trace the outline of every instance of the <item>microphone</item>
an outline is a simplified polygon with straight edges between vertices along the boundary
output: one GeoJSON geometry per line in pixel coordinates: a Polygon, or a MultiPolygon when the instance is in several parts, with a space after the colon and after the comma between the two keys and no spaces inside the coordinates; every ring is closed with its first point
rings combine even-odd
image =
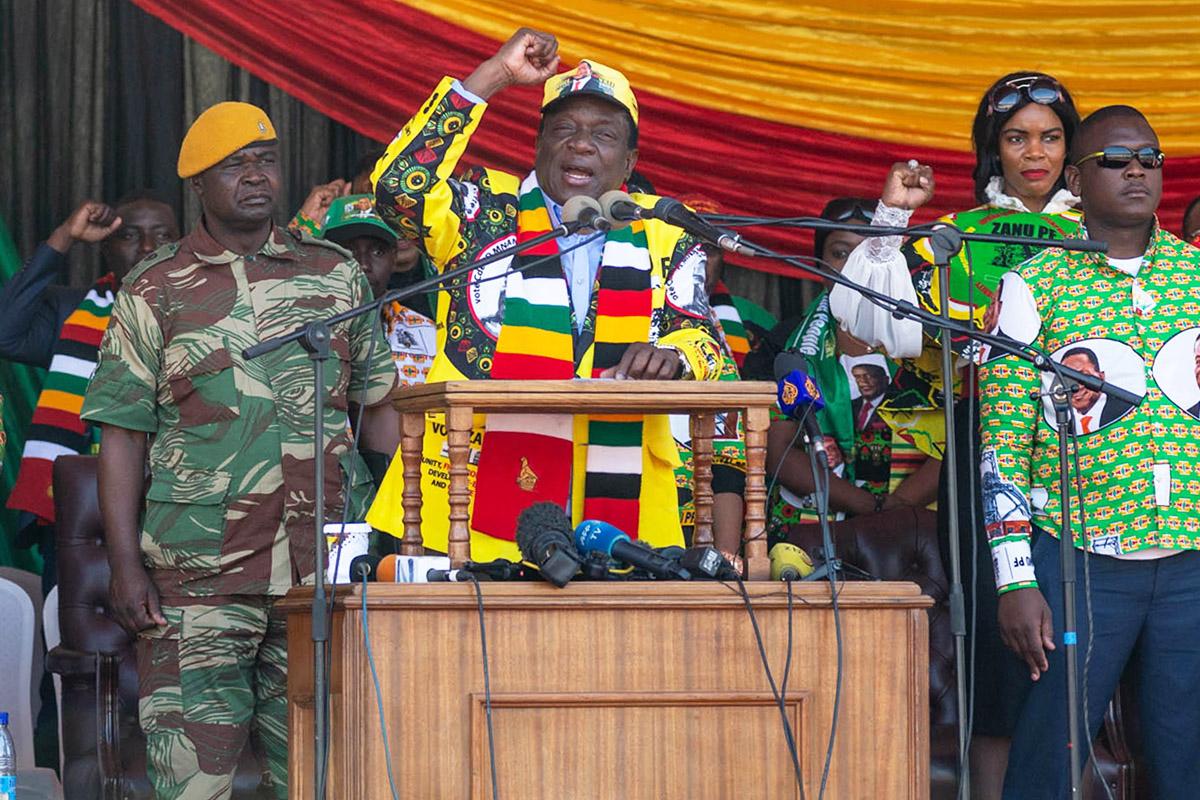
{"type": "Polygon", "coordinates": [[[364,579],[371,581],[377,581],[377,571],[381,561],[381,557],[366,553],[354,557],[350,562],[348,571],[351,578],[354,582],[360,582],[364,579]]]}
{"type": "Polygon", "coordinates": [[[561,507],[551,502],[542,502],[530,506],[522,511],[518,518],[515,539],[523,559],[537,566],[542,576],[557,587],[563,587],[574,577],[583,561],[574,543],[569,519],[561,507]]]}
{"type": "Polygon", "coordinates": [[[453,569],[449,570],[439,569],[430,569],[426,575],[427,582],[470,582],[476,578],[468,569],[453,569]]]}
{"type": "Polygon", "coordinates": [[[686,549],[678,560],[681,567],[693,573],[697,573],[706,577],[719,580],[735,580],[739,576],[732,566],[717,548],[707,545],[695,545],[686,549]]]}
{"type": "Polygon", "coordinates": [[[806,577],[814,571],[814,566],[811,558],[801,547],[785,542],[780,542],[772,547],[769,553],[770,563],[770,580],[798,581],[806,577]]]}
{"type": "Polygon", "coordinates": [[[672,578],[682,580],[690,580],[692,576],[687,569],[642,545],[634,543],[628,535],[607,522],[596,520],[585,520],[575,528],[574,538],[579,551],[583,553],[600,552],[616,560],[645,571],[659,578],[672,578]]]}
{"type": "Polygon", "coordinates": [[[597,200],[585,195],[577,195],[568,199],[562,207],[561,220],[571,234],[585,229],[606,232],[612,229],[612,223],[604,214],[600,204],[597,200]]]}
{"type": "Polygon", "coordinates": [[[711,225],[679,201],[664,197],[658,199],[653,207],[648,209],[635,202],[629,194],[620,190],[612,190],[601,195],[599,201],[604,214],[611,222],[614,227],[623,227],[635,220],[656,219],[680,228],[704,242],[715,245],[727,251],[746,256],[756,256],[757,252],[741,242],[740,236],[711,225]]]}
{"type": "Polygon", "coordinates": [[[803,357],[793,353],[782,353],[776,358],[775,368],[778,384],[778,408],[788,418],[800,421],[810,445],[824,465],[829,466],[823,434],[815,413],[826,406],[819,388],[810,376],[800,368],[793,366],[798,358],[800,363],[805,363],[803,357]],[[780,376],[783,369],[788,370],[780,376]]]}

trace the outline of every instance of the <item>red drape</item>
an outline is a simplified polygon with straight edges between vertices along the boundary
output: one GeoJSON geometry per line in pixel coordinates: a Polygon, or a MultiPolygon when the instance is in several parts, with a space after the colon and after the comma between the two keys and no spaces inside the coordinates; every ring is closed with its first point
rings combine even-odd
{"type": "MultiPolygon", "coordinates": [[[[280,3],[273,0],[134,0],[139,6],[237,64],[333,118],[372,138],[389,141],[444,75],[466,76],[474,66],[494,53],[499,43],[391,0],[341,0],[336,3],[280,3]]],[[[889,165],[912,157],[934,166],[938,183],[936,203],[940,211],[975,206],[970,179],[972,154],[890,144],[801,127],[804,120],[788,125],[702,108],[650,93],[639,91],[641,152],[638,167],[663,195],[707,195],[728,212],[769,216],[816,215],[827,200],[838,195],[876,197],[889,165]]],[[[468,160],[522,174],[531,166],[541,90],[520,87],[495,96],[468,153],[468,160]]],[[[1200,156],[1169,160],[1161,218],[1170,227],[1177,230],[1185,203],[1200,190],[1200,156]]],[[[810,235],[757,228],[747,232],[755,240],[789,253],[808,253],[810,235]]],[[[791,268],[760,260],[738,260],[742,265],[788,275],[791,268]]]]}

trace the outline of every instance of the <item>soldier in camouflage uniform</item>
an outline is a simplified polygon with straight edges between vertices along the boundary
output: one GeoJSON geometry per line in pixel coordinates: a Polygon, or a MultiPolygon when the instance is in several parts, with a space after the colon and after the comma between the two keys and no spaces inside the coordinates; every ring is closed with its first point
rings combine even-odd
{"type": "MultiPolygon", "coordinates": [[[[312,543],[314,491],[312,366],[297,343],[250,362],[241,356],[244,347],[289,331],[306,320],[339,313],[370,298],[366,277],[343,249],[275,227],[272,220],[279,184],[278,143],[266,113],[248,104],[222,103],[199,116],[182,145],[178,170],[200,197],[204,217],[180,242],[163,247],[128,274],[119,293],[81,416],[104,427],[98,478],[112,577],[110,592],[113,613],[137,638],[141,725],[146,733],[148,769],[158,798],[227,798],[240,754],[251,736],[264,763],[263,786],[279,799],[287,796],[286,625],[276,603],[292,586],[314,579],[312,543]],[[146,461],[150,478],[142,505],[146,461]]],[[[326,485],[329,519],[340,519],[344,503],[350,503],[350,519],[362,519],[370,477],[351,447],[347,403],[361,401],[376,418],[393,413],[384,403],[395,380],[389,350],[370,314],[334,327],[326,384],[326,485]],[[344,474],[353,470],[353,485],[344,493],[344,474]]]]}

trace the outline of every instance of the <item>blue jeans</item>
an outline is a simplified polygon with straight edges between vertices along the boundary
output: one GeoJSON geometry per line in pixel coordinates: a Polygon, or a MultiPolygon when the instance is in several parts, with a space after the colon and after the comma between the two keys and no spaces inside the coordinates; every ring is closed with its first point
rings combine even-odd
{"type": "MultiPolygon", "coordinates": [[[[1093,618],[1091,658],[1087,666],[1086,732],[1081,731],[1078,742],[1085,743],[1094,737],[1128,662],[1133,661],[1137,669],[1136,688],[1146,766],[1155,800],[1188,800],[1200,796],[1200,552],[1188,551],[1159,560],[1133,561],[1089,555],[1093,618]]],[[[1049,668],[1033,686],[1021,711],[1011,748],[1003,795],[1006,800],[1055,800],[1069,796],[1069,765],[1066,702],[1066,669],[1062,637],[1063,632],[1060,543],[1054,536],[1042,535],[1034,546],[1033,559],[1039,583],[1052,612],[1056,649],[1048,654],[1049,668]]],[[[1082,685],[1089,631],[1085,602],[1084,553],[1077,549],[1075,554],[1077,569],[1078,665],[1082,685]]],[[[1089,753],[1081,752],[1081,764],[1086,765],[1089,753]]]]}

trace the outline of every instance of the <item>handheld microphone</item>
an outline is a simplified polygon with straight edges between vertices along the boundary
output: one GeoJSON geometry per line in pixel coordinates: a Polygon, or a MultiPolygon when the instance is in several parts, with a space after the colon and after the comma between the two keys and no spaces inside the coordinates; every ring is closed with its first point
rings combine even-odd
{"type": "Polygon", "coordinates": [[[815,413],[825,407],[823,396],[819,388],[810,376],[800,368],[792,366],[798,358],[802,364],[804,359],[796,354],[782,353],[776,358],[775,367],[778,384],[778,408],[788,419],[800,420],[810,446],[824,465],[828,467],[828,458],[824,441],[824,437],[815,413]],[[780,376],[781,370],[789,367],[788,371],[780,376]]]}
{"type": "Polygon", "coordinates": [[[587,229],[606,232],[612,229],[612,223],[605,215],[599,202],[595,199],[585,195],[577,195],[568,199],[562,207],[561,220],[571,233],[587,229]]]}
{"type": "Polygon", "coordinates": [[[780,542],[773,546],[769,552],[771,580],[796,581],[803,579],[814,571],[814,566],[811,558],[801,547],[785,542],[780,542]]]}
{"type": "Polygon", "coordinates": [[[557,587],[564,587],[577,573],[583,560],[575,546],[569,520],[562,508],[553,503],[543,502],[532,505],[523,510],[518,518],[515,539],[523,559],[537,566],[542,577],[557,587]]]}
{"type": "Polygon", "coordinates": [[[634,543],[628,535],[606,522],[595,520],[585,520],[575,528],[574,537],[579,551],[583,553],[601,552],[615,560],[645,571],[657,577],[690,580],[692,576],[686,568],[644,546],[634,543]]]}
{"type": "Polygon", "coordinates": [[[473,573],[466,569],[452,569],[448,570],[440,569],[431,569],[426,574],[426,580],[431,583],[436,582],[470,582],[476,578],[473,573]]]}
{"type": "Polygon", "coordinates": [[[656,219],[680,228],[704,242],[715,245],[727,251],[744,256],[756,256],[757,252],[741,242],[740,236],[711,225],[679,201],[664,197],[658,199],[652,208],[646,208],[635,202],[629,194],[620,190],[612,190],[601,195],[599,201],[604,214],[611,222],[614,227],[623,227],[635,220],[656,219]]]}
{"type": "Polygon", "coordinates": [[[352,581],[356,582],[360,582],[365,579],[369,581],[374,581],[378,580],[377,570],[381,562],[381,557],[366,553],[354,557],[350,562],[348,571],[352,581]]]}

